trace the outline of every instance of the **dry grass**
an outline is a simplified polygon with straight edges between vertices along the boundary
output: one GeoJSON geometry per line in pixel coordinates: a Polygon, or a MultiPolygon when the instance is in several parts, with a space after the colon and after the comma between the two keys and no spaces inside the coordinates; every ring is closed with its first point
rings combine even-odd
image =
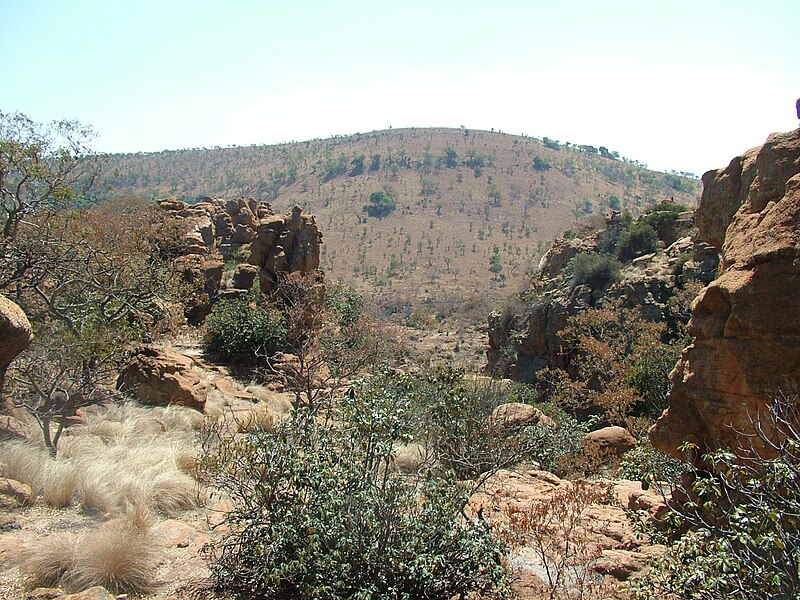
{"type": "Polygon", "coordinates": [[[126,517],[112,520],[93,531],[83,534],[55,534],[43,539],[39,545],[31,550],[21,568],[29,587],[59,587],[69,592],[79,592],[94,586],[102,586],[114,593],[141,594],[151,589],[154,582],[154,573],[159,561],[159,557],[149,533],[149,527],[138,512],[126,517]]]}
{"type": "Polygon", "coordinates": [[[53,507],[64,507],[74,503],[113,516],[124,515],[130,506],[139,506],[163,515],[171,515],[196,506],[198,498],[197,485],[192,475],[196,459],[192,435],[202,420],[200,413],[182,408],[146,408],[133,405],[124,405],[94,409],[86,414],[82,425],[70,428],[60,442],[58,460],[53,460],[44,448],[17,442],[0,443],[0,463],[3,475],[30,485],[35,494],[53,507]]]}

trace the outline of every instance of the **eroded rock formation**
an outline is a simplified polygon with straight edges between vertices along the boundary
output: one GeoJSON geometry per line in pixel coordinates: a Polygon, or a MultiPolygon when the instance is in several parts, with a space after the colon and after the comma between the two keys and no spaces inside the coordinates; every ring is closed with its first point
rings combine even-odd
{"type": "Polygon", "coordinates": [[[793,396],[800,391],[800,198],[800,133],[799,129],[788,133],[772,134],[763,145],[733,159],[727,168],[708,172],[703,176],[704,192],[696,216],[700,239],[722,250],[721,276],[704,289],[694,304],[689,331],[696,339],[684,352],[671,377],[673,385],[669,397],[669,407],[651,430],[650,437],[655,447],[678,456],[678,447],[685,441],[697,444],[701,451],[722,447],[737,449],[742,441],[737,432],[752,431],[751,418],[779,393],[793,396]]]}
{"type": "Polygon", "coordinates": [[[280,274],[296,272],[307,274],[318,270],[322,238],[313,215],[304,214],[300,207],[295,206],[289,214],[277,215],[269,203],[246,199],[229,200],[206,198],[193,205],[171,198],[159,201],[158,205],[172,217],[186,220],[187,232],[184,241],[183,255],[176,260],[176,267],[188,282],[194,284],[196,291],[187,308],[187,315],[191,321],[199,321],[207,315],[214,300],[219,296],[234,296],[248,291],[258,277],[262,292],[270,292],[280,274]],[[225,272],[226,260],[239,263],[232,271],[225,272]]]}
{"type": "MultiPolygon", "coordinates": [[[[608,302],[619,301],[624,307],[639,307],[645,318],[654,321],[666,321],[671,324],[681,316],[672,313],[669,301],[684,282],[693,279],[710,282],[716,273],[718,250],[693,241],[693,222],[690,213],[682,213],[679,219],[665,228],[659,251],[636,258],[622,269],[622,280],[607,288],[593,289],[589,284],[575,285],[565,273],[565,267],[578,253],[600,253],[602,230],[583,238],[558,239],[540,261],[538,277],[528,295],[531,299],[521,315],[496,311],[489,315],[489,347],[487,354],[489,371],[508,375],[515,380],[534,381],[539,370],[545,368],[557,368],[572,373],[573,369],[559,333],[566,325],[569,318],[588,308],[599,307],[608,302]],[[503,372],[503,366],[510,358],[512,365],[511,370],[503,372]]],[[[606,220],[606,231],[619,226],[622,217],[617,213],[611,213],[606,220]]]]}

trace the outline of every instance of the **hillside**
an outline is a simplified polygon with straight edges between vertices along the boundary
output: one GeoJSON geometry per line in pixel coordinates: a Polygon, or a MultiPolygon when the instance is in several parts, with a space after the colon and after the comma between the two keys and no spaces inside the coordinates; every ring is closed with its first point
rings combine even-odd
{"type": "Polygon", "coordinates": [[[454,311],[481,319],[489,303],[519,287],[555,237],[577,222],[616,208],[637,213],[653,203],[673,197],[676,202],[695,206],[699,192],[699,180],[651,171],[608,150],[494,132],[439,128],[391,130],[279,145],[169,151],[147,154],[111,155],[103,186],[111,196],[137,195],[152,198],[174,196],[191,202],[206,196],[233,198],[241,196],[270,201],[277,212],[287,212],[295,203],[314,214],[324,237],[322,265],[329,277],[346,280],[368,294],[385,312],[406,315],[426,304],[430,312],[445,316],[454,311]],[[384,192],[397,202],[395,210],[380,218],[366,215],[365,206],[373,193],[384,192]]]}

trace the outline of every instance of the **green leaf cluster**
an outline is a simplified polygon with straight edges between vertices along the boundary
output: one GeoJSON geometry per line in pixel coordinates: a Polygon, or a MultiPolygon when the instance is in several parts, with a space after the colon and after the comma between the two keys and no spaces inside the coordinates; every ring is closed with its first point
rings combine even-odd
{"type": "Polygon", "coordinates": [[[401,475],[391,468],[396,446],[410,440],[414,426],[412,414],[416,383],[405,375],[356,386],[343,400],[339,410],[326,422],[302,409],[271,432],[261,431],[243,438],[223,437],[201,461],[201,472],[232,496],[235,505],[226,518],[229,534],[209,551],[210,565],[218,590],[244,598],[397,599],[448,600],[477,593],[484,597],[502,597],[508,592],[503,560],[508,548],[492,535],[486,521],[464,518],[463,509],[470,490],[444,473],[424,470],[414,477],[401,475]]]}
{"type": "Polygon", "coordinates": [[[259,305],[251,294],[245,297],[231,300],[223,300],[216,303],[205,321],[205,342],[207,349],[228,360],[252,361],[261,356],[268,356],[282,348],[286,342],[287,328],[285,320],[278,311],[259,305]]]}

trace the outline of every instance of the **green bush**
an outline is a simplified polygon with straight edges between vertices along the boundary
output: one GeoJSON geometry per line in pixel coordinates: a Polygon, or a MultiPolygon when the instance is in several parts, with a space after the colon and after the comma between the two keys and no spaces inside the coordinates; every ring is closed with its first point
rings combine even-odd
{"type": "Polygon", "coordinates": [[[658,236],[656,232],[651,226],[644,222],[639,221],[631,224],[628,228],[621,233],[617,246],[617,257],[622,261],[628,261],[648,253],[654,252],[657,246],[658,236]]]}
{"type": "Polygon", "coordinates": [[[666,543],[673,543],[668,552],[656,561],[646,577],[633,583],[632,588],[638,599],[677,598],[706,599],[731,598],[800,598],[800,440],[798,400],[780,397],[765,413],[753,418],[755,433],[740,456],[724,450],[712,452],[702,458],[702,468],[693,468],[691,484],[681,490],[688,499],[684,504],[672,503],[673,515],[667,522],[666,543]]]}
{"type": "Polygon", "coordinates": [[[325,295],[325,307],[333,311],[336,322],[341,326],[345,326],[353,324],[361,317],[363,310],[363,299],[355,289],[339,281],[327,287],[325,295]]]}
{"type": "Polygon", "coordinates": [[[234,508],[225,516],[229,532],[207,552],[217,591],[243,598],[288,599],[414,599],[449,600],[455,597],[503,597],[507,594],[506,573],[502,563],[507,550],[504,544],[492,536],[487,523],[462,517],[469,490],[457,482],[426,472],[414,477],[403,476],[390,469],[395,444],[409,441],[408,413],[412,396],[378,385],[358,387],[344,399],[344,409],[336,415],[337,427],[326,425],[302,409],[272,432],[261,432],[237,439],[219,432],[205,437],[206,454],[199,465],[208,482],[230,493],[234,508]]]}
{"type": "Polygon", "coordinates": [[[285,321],[279,312],[257,305],[250,293],[249,297],[233,300],[223,300],[215,304],[205,321],[205,343],[208,350],[228,360],[251,361],[261,356],[273,354],[284,345],[287,332],[285,321]]]}
{"type": "Polygon", "coordinates": [[[385,191],[379,191],[371,193],[368,205],[364,205],[363,209],[367,212],[368,216],[372,217],[381,218],[385,217],[395,210],[396,206],[396,200],[385,191]]]}
{"type": "Polygon", "coordinates": [[[620,478],[641,482],[646,489],[652,483],[664,482],[673,483],[678,481],[680,476],[687,468],[684,463],[656,449],[650,444],[649,439],[641,442],[634,448],[623,455],[620,464],[620,478]]]}
{"type": "Polygon", "coordinates": [[[600,290],[619,280],[620,276],[620,263],[610,255],[590,253],[579,253],[570,262],[567,269],[567,273],[571,273],[575,285],[588,284],[594,290],[600,290]]]}

